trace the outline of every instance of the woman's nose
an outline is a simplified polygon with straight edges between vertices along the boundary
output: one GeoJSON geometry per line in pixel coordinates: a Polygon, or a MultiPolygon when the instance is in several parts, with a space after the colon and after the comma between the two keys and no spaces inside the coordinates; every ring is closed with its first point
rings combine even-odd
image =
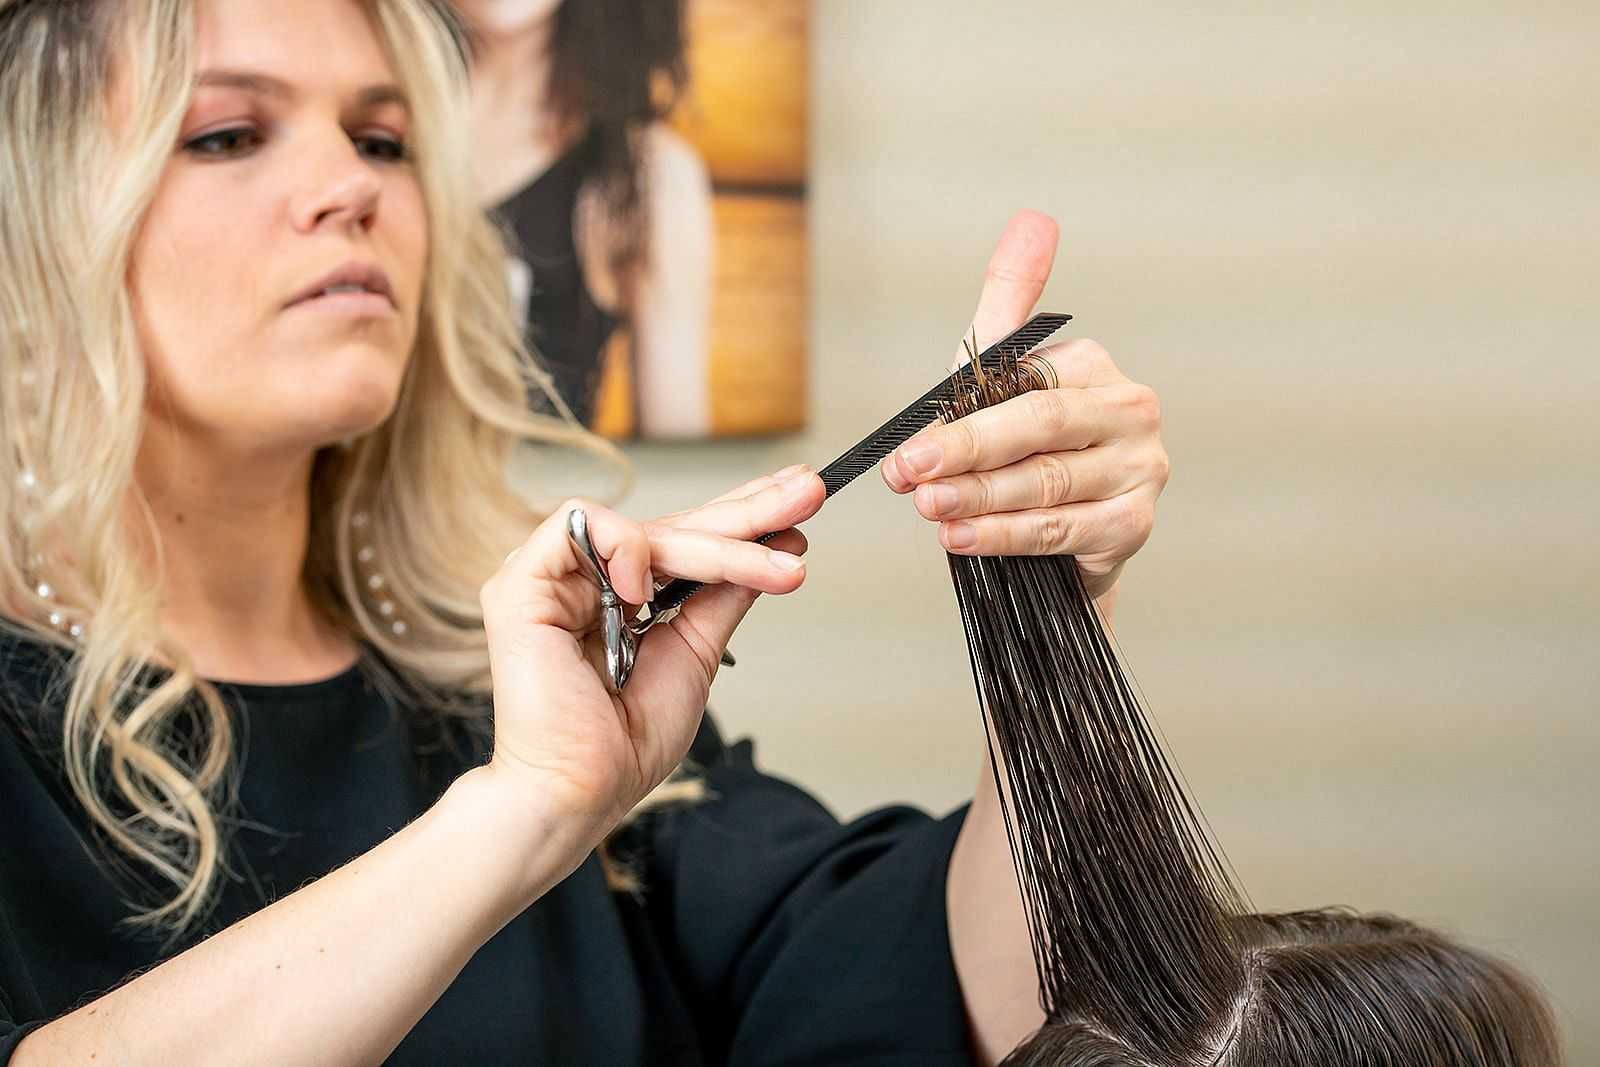
{"type": "Polygon", "coordinates": [[[305,233],[329,226],[369,226],[376,212],[382,187],[380,179],[371,163],[361,157],[347,137],[341,137],[342,145],[321,148],[315,161],[308,160],[304,175],[305,183],[295,197],[291,210],[295,227],[305,233]]]}

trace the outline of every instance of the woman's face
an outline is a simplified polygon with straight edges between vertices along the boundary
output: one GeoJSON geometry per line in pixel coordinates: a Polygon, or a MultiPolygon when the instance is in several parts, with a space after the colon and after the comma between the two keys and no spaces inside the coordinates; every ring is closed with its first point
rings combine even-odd
{"type": "Polygon", "coordinates": [[[488,36],[500,36],[509,35],[549,19],[560,7],[564,0],[456,0],[456,7],[476,33],[488,36]]]}
{"type": "Polygon", "coordinates": [[[421,186],[409,162],[409,114],[379,39],[357,0],[202,0],[197,5],[195,90],[180,135],[133,249],[128,282],[151,375],[149,416],[171,424],[192,442],[232,452],[315,448],[372,429],[392,412],[416,334],[428,240],[421,186]]]}

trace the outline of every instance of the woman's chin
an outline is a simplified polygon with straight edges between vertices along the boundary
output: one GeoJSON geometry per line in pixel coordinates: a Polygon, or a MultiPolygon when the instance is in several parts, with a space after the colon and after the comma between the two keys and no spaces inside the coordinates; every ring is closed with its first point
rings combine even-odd
{"type": "Polygon", "coordinates": [[[362,383],[345,383],[346,388],[327,392],[316,398],[309,398],[300,407],[301,417],[310,416],[310,424],[306,428],[319,446],[340,443],[371,433],[381,427],[394,414],[400,390],[397,382],[374,381],[362,383]]]}
{"type": "Polygon", "coordinates": [[[395,406],[393,395],[385,398],[373,398],[370,402],[350,405],[342,410],[330,413],[323,436],[329,438],[329,442],[341,442],[366,435],[380,428],[393,414],[395,406]]]}

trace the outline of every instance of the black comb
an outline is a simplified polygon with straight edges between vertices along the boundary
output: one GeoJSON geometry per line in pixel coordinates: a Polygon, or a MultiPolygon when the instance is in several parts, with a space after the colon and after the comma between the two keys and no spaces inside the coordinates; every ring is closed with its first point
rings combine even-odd
{"type": "MultiPolygon", "coordinates": [[[[968,371],[959,368],[821,470],[826,499],[882,460],[907,440],[939,417],[942,405],[952,399],[958,379],[968,371]]],[[[1073,316],[1066,314],[1040,313],[978,355],[976,362],[985,370],[997,369],[1007,362],[1020,360],[1061,328],[1073,316]]],[[[654,618],[675,609],[702,587],[704,583],[680,578],[663,587],[649,605],[647,618],[654,618]]],[[[765,544],[779,531],[773,531],[755,539],[755,543],[765,544]]]]}

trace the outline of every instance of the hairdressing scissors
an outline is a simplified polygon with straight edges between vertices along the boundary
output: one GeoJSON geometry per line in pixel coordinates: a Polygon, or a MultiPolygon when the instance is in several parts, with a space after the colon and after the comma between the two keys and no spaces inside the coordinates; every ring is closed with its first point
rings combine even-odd
{"type": "MultiPolygon", "coordinates": [[[[606,658],[605,680],[608,690],[615,695],[626,685],[636,660],[639,641],[651,627],[670,621],[681,609],[681,602],[660,610],[647,604],[632,621],[625,618],[623,602],[611,584],[605,563],[596,550],[589,535],[586,514],[580,507],[568,513],[567,526],[569,538],[587,564],[588,576],[599,586],[601,597],[601,632],[606,658]]],[[[722,665],[733,666],[736,662],[730,651],[725,648],[721,654],[722,665]]]]}
{"type": "MultiPolygon", "coordinates": [[[[1028,356],[1072,319],[1071,314],[1040,313],[957,369],[818,473],[825,486],[825,500],[942,415],[959,390],[972,388],[975,368],[980,382],[983,372],[1022,365],[1038,387],[1047,388],[1056,384],[1049,362],[1029,360],[1028,356]]],[[[685,601],[702,587],[702,582],[679,578],[660,588],[635,619],[625,619],[623,603],[611,585],[606,567],[589,538],[586,514],[579,508],[568,514],[568,534],[601,591],[602,635],[605,645],[607,687],[618,695],[632,673],[640,639],[652,627],[673,619],[685,601]]],[[[754,539],[762,545],[777,535],[775,531],[754,539]]],[[[733,656],[724,649],[722,664],[734,665],[733,656]]]]}

